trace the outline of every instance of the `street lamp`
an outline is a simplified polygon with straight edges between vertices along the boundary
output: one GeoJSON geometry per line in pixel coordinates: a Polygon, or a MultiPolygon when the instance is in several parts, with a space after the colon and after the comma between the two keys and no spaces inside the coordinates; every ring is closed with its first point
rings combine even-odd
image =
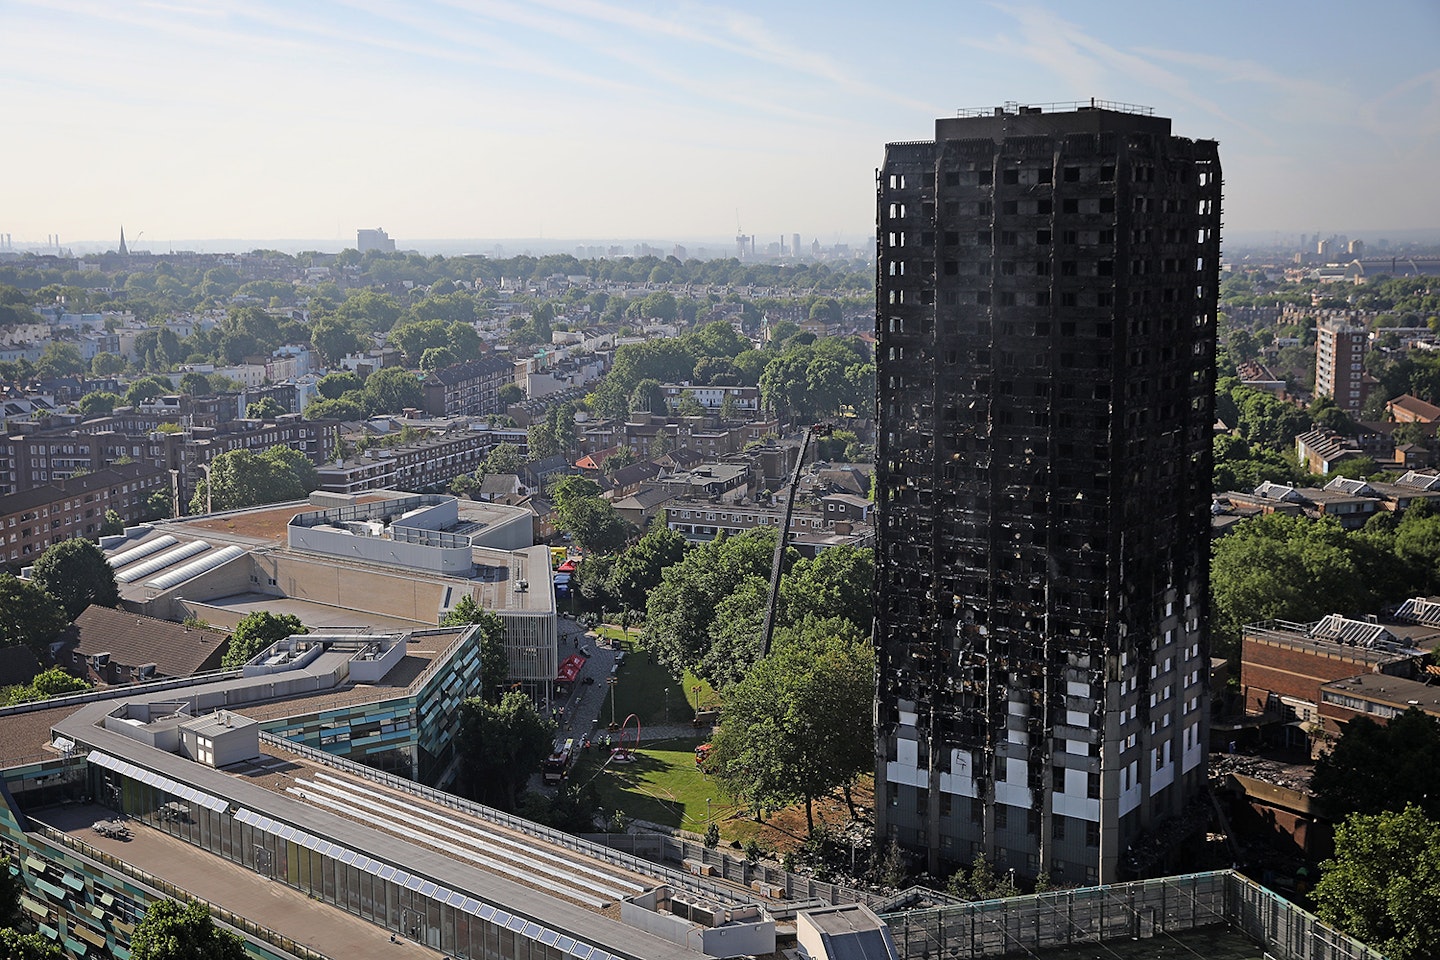
{"type": "Polygon", "coordinates": [[[708,797],[706,798],[707,808],[707,826],[712,822],[711,807],[712,802],[712,798],[708,797]]]}
{"type": "Polygon", "coordinates": [[[206,515],[213,513],[212,502],[213,487],[211,483],[211,475],[212,465],[208,463],[202,463],[198,465],[205,475],[206,491],[206,515]]]}
{"type": "Polygon", "coordinates": [[[610,676],[607,680],[610,687],[610,696],[612,708],[612,715],[611,728],[617,727],[616,712],[617,686],[618,678],[614,676],[610,676]]]}

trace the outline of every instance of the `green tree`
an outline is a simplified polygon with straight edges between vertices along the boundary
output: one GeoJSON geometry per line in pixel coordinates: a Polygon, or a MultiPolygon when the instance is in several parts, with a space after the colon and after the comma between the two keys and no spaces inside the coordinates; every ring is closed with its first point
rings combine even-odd
{"type": "Polygon", "coordinates": [[[454,365],[457,361],[456,354],[448,346],[428,347],[419,359],[419,369],[427,373],[454,365]]]}
{"type": "Polygon", "coordinates": [[[502,442],[490,450],[486,457],[484,468],[486,474],[517,474],[523,465],[524,459],[517,445],[507,442],[502,442]]]}
{"type": "Polygon", "coordinates": [[[56,944],[37,933],[23,934],[17,930],[9,928],[0,928],[0,956],[7,960],[62,960],[64,955],[56,944]]]}
{"type": "Polygon", "coordinates": [[[403,313],[403,309],[392,295],[374,290],[366,289],[351,294],[336,310],[338,316],[355,321],[360,325],[368,329],[379,331],[389,330],[403,313]]]}
{"type": "Polygon", "coordinates": [[[608,592],[630,609],[644,609],[649,594],[660,582],[665,569],[681,560],[685,554],[686,544],[684,537],[660,520],[651,524],[649,530],[631,547],[616,556],[609,572],[606,585],[608,592]]]}
{"type": "Polygon", "coordinates": [[[185,905],[169,900],[157,900],[148,906],[131,939],[130,956],[135,960],[245,960],[247,955],[242,937],[216,927],[206,906],[198,901],[185,905]]]}
{"type": "Polygon", "coordinates": [[[462,701],[457,744],[461,774],[468,795],[510,811],[515,808],[520,790],[550,753],[557,727],[554,722],[541,716],[529,696],[517,689],[506,693],[496,705],[479,698],[462,701]]]}
{"type": "Polygon", "coordinates": [[[355,373],[347,371],[338,371],[327,374],[319,379],[316,384],[317,391],[323,399],[338,399],[352,391],[364,390],[364,380],[355,373]]]}
{"type": "Polygon", "coordinates": [[[20,897],[25,891],[25,885],[17,863],[9,858],[0,858],[0,928],[17,926],[22,920],[24,915],[20,897]]]}
{"type": "Polygon", "coordinates": [[[99,531],[101,537],[123,534],[125,525],[124,519],[115,509],[107,509],[99,531]]]}
{"type": "Polygon", "coordinates": [[[390,341],[402,348],[408,364],[417,365],[427,349],[447,347],[450,343],[445,323],[440,320],[420,320],[400,322],[390,332],[390,341]]]}
{"type": "Polygon", "coordinates": [[[1233,532],[1212,544],[1211,595],[1211,623],[1217,654],[1228,656],[1237,651],[1242,629],[1247,624],[1276,618],[1309,623],[1331,613],[1353,613],[1370,598],[1363,584],[1359,541],[1351,541],[1336,521],[1326,518],[1318,521],[1272,513],[1240,521],[1233,532]]]}
{"type": "Polygon", "coordinates": [[[366,338],[360,331],[352,319],[338,315],[319,316],[311,321],[309,332],[311,345],[319,352],[324,361],[331,365],[338,365],[345,356],[358,353],[369,345],[366,338]]]}
{"type": "Polygon", "coordinates": [[[188,396],[210,396],[213,391],[209,379],[206,374],[190,370],[181,376],[178,386],[180,394],[188,396]]]}
{"type": "Polygon", "coordinates": [[[44,700],[57,696],[90,689],[91,684],[76,677],[59,667],[53,667],[38,674],[27,684],[11,688],[8,699],[10,705],[44,700]]]}
{"type": "Polygon", "coordinates": [[[733,537],[722,536],[688,550],[681,561],[664,569],[660,584],[648,595],[644,645],[674,677],[698,665],[706,658],[714,642],[713,631],[717,622],[717,606],[751,577],[768,582],[775,545],[775,531],[770,528],[757,528],[733,537]]]}
{"type": "Polygon", "coordinates": [[[119,594],[113,570],[96,544],[82,538],[71,538],[47,548],[35,562],[32,577],[35,584],[59,602],[71,621],[92,603],[113,608],[118,602],[119,594]]]}
{"type": "Polygon", "coordinates": [[[665,415],[668,411],[668,405],[660,382],[653,378],[646,378],[637,383],[629,399],[629,407],[631,411],[661,415],[665,415]]]}
{"type": "Polygon", "coordinates": [[[1427,429],[1426,425],[1416,422],[1398,423],[1391,433],[1391,438],[1397,446],[1416,444],[1430,446],[1434,438],[1433,429],[1427,429]]]}
{"type": "Polygon", "coordinates": [[[318,486],[318,477],[312,463],[300,452],[288,447],[272,447],[258,454],[242,449],[221,454],[212,461],[209,476],[198,484],[190,505],[191,513],[204,513],[207,508],[207,493],[209,509],[219,511],[303,499],[318,486]]]}
{"type": "Polygon", "coordinates": [[[527,429],[527,446],[531,460],[545,459],[561,452],[553,432],[545,422],[534,422],[527,429]]]}
{"type": "Polygon", "coordinates": [[[683,390],[676,404],[676,412],[681,416],[704,416],[706,412],[705,408],[696,398],[692,390],[683,390]]]}
{"type": "Polygon", "coordinates": [[[423,405],[423,394],[419,379],[413,374],[401,368],[389,367],[374,372],[366,379],[364,390],[368,409],[371,414],[384,413],[398,414],[406,408],[417,408],[423,405]]]}
{"type": "Polygon", "coordinates": [[[57,341],[52,341],[47,344],[35,365],[36,375],[42,378],[52,378],[72,376],[84,372],[87,367],[86,363],[81,357],[79,350],[74,344],[57,341]]]}
{"type": "Polygon", "coordinates": [[[757,810],[774,809],[799,800],[805,803],[808,832],[814,833],[813,801],[852,783],[873,764],[872,704],[874,685],[874,654],[867,640],[852,629],[831,632],[833,624],[813,624],[778,639],[774,652],[754,665],[744,679],[725,690],[725,719],[706,765],[724,792],[757,810]]]}
{"type": "Polygon", "coordinates": [[[90,369],[93,376],[106,377],[117,375],[125,370],[126,364],[124,358],[116,354],[107,352],[97,352],[90,361],[90,369]]]}
{"type": "Polygon", "coordinates": [[[229,670],[238,669],[267,647],[292,635],[305,634],[309,631],[296,616],[288,614],[274,614],[267,611],[254,611],[243,618],[237,623],[222,661],[222,668],[229,670]]]}
{"type": "Polygon", "coordinates": [[[782,581],[781,590],[785,619],[790,622],[802,622],[808,617],[822,618],[839,617],[848,621],[863,633],[869,634],[872,617],[871,592],[874,576],[874,550],[842,546],[820,550],[813,559],[799,559],[782,581]]]}
{"type": "Polygon", "coordinates": [[[999,877],[983,854],[976,857],[968,871],[962,867],[952,875],[947,883],[946,891],[952,895],[971,901],[988,900],[1016,896],[1019,892],[1007,877],[999,877]]]}
{"type": "Polygon", "coordinates": [[[621,548],[629,536],[632,528],[618,513],[611,502],[599,497],[581,497],[557,508],[558,517],[556,527],[571,534],[577,543],[588,553],[609,553],[621,548]]]}
{"type": "Polygon", "coordinates": [[[147,497],[143,520],[163,519],[171,517],[174,512],[174,504],[171,492],[164,490],[157,490],[147,497]]]}
{"type": "Polygon", "coordinates": [[[505,383],[497,389],[497,400],[506,406],[523,401],[527,397],[524,388],[517,383],[505,383]]]}
{"type": "Polygon", "coordinates": [[[1409,804],[1416,804],[1425,816],[1440,820],[1440,721],[1414,707],[1383,725],[1363,716],[1349,721],[1330,751],[1317,760],[1310,787],[1333,817],[1398,811],[1409,804]]]}
{"type": "Polygon", "coordinates": [[[7,573],[0,573],[0,646],[27,645],[41,663],[49,658],[50,646],[71,621],[58,601],[32,580],[22,580],[7,573]]]}
{"type": "Polygon", "coordinates": [[[1430,595],[1440,590],[1440,516],[1412,506],[1401,519],[1396,529],[1393,544],[1394,552],[1398,560],[1408,568],[1415,591],[1430,595]]]}
{"type": "Polygon", "coordinates": [[[263,420],[272,419],[287,412],[283,406],[272,396],[265,396],[248,404],[246,410],[246,419],[263,420]]]}
{"type": "Polygon", "coordinates": [[[109,415],[113,410],[123,399],[119,394],[107,391],[93,391],[81,397],[77,404],[78,411],[86,416],[109,415]]]}
{"type": "Polygon", "coordinates": [[[1394,960],[1420,960],[1435,957],[1435,945],[1440,942],[1440,915],[1434,907],[1440,900],[1440,823],[1426,815],[1420,807],[1411,804],[1401,811],[1351,816],[1336,829],[1334,857],[1322,864],[1323,875],[1312,893],[1318,917],[1394,960]]]}
{"type": "Polygon", "coordinates": [[[124,398],[126,405],[134,407],[141,403],[173,392],[174,388],[170,379],[156,376],[147,376],[132,383],[125,393],[124,398]]]}
{"type": "Polygon", "coordinates": [[[470,595],[466,595],[441,619],[441,626],[473,624],[479,625],[479,651],[483,696],[486,701],[494,703],[499,701],[501,692],[509,683],[509,662],[505,642],[505,623],[498,615],[479,604],[470,595]]]}
{"type": "Polygon", "coordinates": [[[364,420],[367,415],[364,393],[357,390],[347,393],[344,397],[333,399],[315,399],[306,405],[304,415],[306,419],[315,420],[328,419],[350,421],[364,420]]]}

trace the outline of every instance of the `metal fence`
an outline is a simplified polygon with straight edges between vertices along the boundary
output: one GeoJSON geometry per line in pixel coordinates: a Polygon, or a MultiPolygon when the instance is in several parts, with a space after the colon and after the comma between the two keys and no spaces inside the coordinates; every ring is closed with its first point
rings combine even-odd
{"type": "Polygon", "coordinates": [[[1313,915],[1273,892],[1237,873],[1231,872],[1227,884],[1226,917],[1235,927],[1263,944],[1268,955],[1279,960],[1385,960],[1382,954],[1326,925],[1313,915]]]}
{"type": "Polygon", "coordinates": [[[172,883],[145,871],[111,854],[93,847],[81,840],[43,823],[33,822],[33,831],[50,841],[66,847],[81,859],[90,861],[92,874],[100,875],[106,872],[123,875],[133,881],[155,901],[168,898],[184,903],[196,902],[204,905],[218,924],[276,951],[278,957],[299,960],[333,960],[329,956],[191,893],[172,883]]]}
{"type": "Polygon", "coordinates": [[[1322,923],[1311,914],[1234,871],[1218,871],[986,901],[882,915],[896,943],[900,960],[955,960],[986,957],[1110,941],[1166,937],[1208,927],[1226,926],[1252,939],[1273,960],[1385,960],[1381,955],[1322,923]]]}
{"type": "MultiPolygon", "coordinates": [[[[633,838],[627,834],[576,836],[344,758],[262,732],[262,740],[313,761],[468,814],[517,832],[657,880],[673,887],[732,902],[742,898],[737,890],[684,867],[678,869],[667,864],[697,863],[711,867],[711,875],[748,887],[756,879],[769,886],[783,888],[785,900],[835,903],[868,902],[879,895],[826,883],[771,867],[738,859],[695,842],[661,834],[633,838]]],[[[766,904],[773,911],[778,903],[766,904]]]]}

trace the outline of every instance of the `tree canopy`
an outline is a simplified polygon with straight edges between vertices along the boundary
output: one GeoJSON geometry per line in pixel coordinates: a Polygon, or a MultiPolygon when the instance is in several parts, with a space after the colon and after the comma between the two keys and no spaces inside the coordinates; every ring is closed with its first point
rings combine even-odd
{"type": "Polygon", "coordinates": [[[9,928],[0,928],[0,957],[4,960],[61,960],[64,956],[58,945],[38,933],[22,934],[18,930],[9,928]]]}
{"type": "Polygon", "coordinates": [[[69,620],[73,620],[91,603],[113,608],[119,601],[119,593],[113,570],[96,544],[82,538],[72,538],[47,548],[35,562],[32,575],[34,583],[59,602],[69,620]]]}
{"type": "Polygon", "coordinates": [[[398,367],[387,367],[372,373],[365,381],[364,392],[370,413],[388,413],[399,414],[406,408],[417,408],[423,405],[423,394],[419,380],[416,375],[398,367]]]}
{"type": "Polygon", "coordinates": [[[1318,917],[1362,941],[1392,960],[1424,960],[1435,956],[1435,945],[1440,942],[1440,915],[1434,907],[1440,900],[1440,824],[1412,804],[1399,811],[1353,815],[1336,828],[1334,857],[1322,864],[1322,876],[1312,893],[1318,917]]]}
{"type": "Polygon", "coordinates": [[[29,683],[10,688],[7,703],[11,705],[43,700],[66,694],[90,689],[91,684],[76,677],[59,667],[52,667],[36,675],[29,683]]]}
{"type": "Polygon", "coordinates": [[[1414,707],[1384,724],[1363,716],[1350,720],[1330,751],[1317,760],[1310,787],[1335,819],[1351,814],[1372,814],[1403,809],[1408,804],[1416,804],[1424,815],[1440,821],[1440,721],[1414,707]]]}
{"type": "Polygon", "coordinates": [[[1362,538],[1348,536],[1336,520],[1271,514],[1245,519],[1230,534],[1215,541],[1212,547],[1211,595],[1213,635],[1218,652],[1227,655],[1236,650],[1245,624],[1271,619],[1312,622],[1332,613],[1352,614],[1368,602],[1366,571],[1379,560],[1371,544],[1362,538]]]}
{"type": "Polygon", "coordinates": [[[529,696],[517,689],[506,693],[496,705],[479,697],[462,701],[457,747],[461,760],[460,773],[468,795],[507,810],[515,810],[520,790],[550,753],[557,727],[554,722],[541,716],[529,696]]]}
{"type": "Polygon", "coordinates": [[[472,596],[466,595],[440,620],[441,626],[476,624],[480,627],[479,650],[483,698],[488,702],[497,703],[509,680],[509,664],[505,641],[505,623],[499,616],[476,602],[472,596]]]}
{"type": "Polygon", "coordinates": [[[243,939],[235,934],[216,927],[206,906],[198,901],[185,905],[169,900],[156,900],[148,906],[144,916],[136,926],[131,941],[130,956],[135,960],[245,960],[246,952],[243,939]]]}
{"type": "Polygon", "coordinates": [[[207,508],[207,490],[210,490],[209,509],[219,511],[303,499],[320,484],[314,466],[304,454],[289,447],[275,446],[257,454],[245,449],[232,450],[217,457],[212,461],[209,476],[198,484],[190,505],[190,513],[205,513],[207,508]]]}
{"type": "Polygon", "coordinates": [[[682,559],[686,549],[686,542],[683,536],[672,530],[662,520],[653,523],[647,532],[631,547],[616,556],[610,568],[606,582],[607,592],[622,605],[632,609],[644,609],[650,592],[660,583],[664,570],[682,559]]]}
{"type": "Polygon", "coordinates": [[[49,645],[55,641],[71,620],[62,605],[34,581],[22,580],[8,573],[0,573],[0,647],[22,645],[29,647],[43,663],[48,654],[49,645]]]}
{"type": "MultiPolygon", "coordinates": [[[[718,623],[717,608],[722,601],[738,592],[749,578],[767,585],[775,544],[775,531],[770,528],[757,528],[733,537],[718,536],[713,540],[690,549],[681,562],[664,569],[659,585],[648,594],[644,645],[673,676],[680,676],[684,670],[694,668],[706,660],[715,641],[713,631],[718,623]]],[[[721,678],[702,675],[713,682],[721,678]]]]}
{"type": "Polygon", "coordinates": [[[759,811],[776,809],[800,800],[805,803],[808,830],[814,831],[813,801],[851,784],[873,764],[872,704],[875,662],[870,642],[845,620],[810,620],[800,627],[777,632],[773,653],[755,663],[743,679],[725,689],[725,717],[705,767],[727,794],[759,811]]]}
{"type": "Polygon", "coordinates": [[[289,614],[274,614],[268,611],[254,611],[241,619],[235,627],[221,665],[225,669],[238,669],[267,647],[292,635],[305,634],[309,631],[296,616],[289,614]]]}
{"type": "MultiPolygon", "coordinates": [[[[676,677],[686,668],[718,687],[743,677],[760,652],[760,636],[768,600],[776,531],[769,527],[752,529],[734,537],[721,537],[688,550],[679,561],[668,564],[648,596],[644,642],[659,662],[676,677]]],[[[873,580],[873,560],[869,550],[831,546],[812,559],[799,559],[794,550],[788,551],[782,575],[776,627],[795,626],[809,619],[839,618],[852,624],[856,630],[868,636],[871,618],[869,586],[873,580]]],[[[626,561],[616,558],[616,571],[626,561]]]]}

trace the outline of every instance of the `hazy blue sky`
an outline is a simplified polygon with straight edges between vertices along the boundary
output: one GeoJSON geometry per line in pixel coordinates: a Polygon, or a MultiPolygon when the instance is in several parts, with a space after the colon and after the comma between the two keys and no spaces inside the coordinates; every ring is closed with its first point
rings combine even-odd
{"type": "Polygon", "coordinates": [[[1433,0],[1267,0],[1038,2],[645,2],[641,0],[153,0],[0,0],[0,230],[20,240],[110,238],[122,223],[146,245],[197,237],[353,238],[357,226],[382,226],[399,239],[455,237],[725,237],[739,226],[766,241],[796,232],[826,241],[873,231],[873,177],[885,141],[929,139],[935,118],[960,108],[1098,98],[1144,104],[1174,118],[1177,135],[1219,139],[1226,178],[1225,226],[1241,230],[1370,232],[1440,226],[1440,4],[1433,0]]]}

